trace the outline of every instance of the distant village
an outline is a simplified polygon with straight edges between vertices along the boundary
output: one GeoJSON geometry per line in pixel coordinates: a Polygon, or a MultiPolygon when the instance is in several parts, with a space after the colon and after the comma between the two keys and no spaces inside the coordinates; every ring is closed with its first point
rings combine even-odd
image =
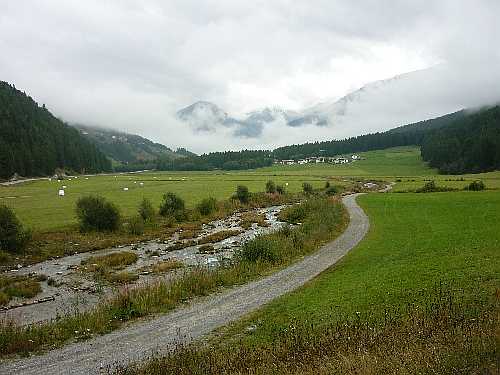
{"type": "Polygon", "coordinates": [[[349,157],[340,156],[332,157],[326,157],[322,156],[318,157],[310,157],[308,158],[295,160],[293,159],[275,160],[273,163],[283,165],[292,165],[296,164],[300,165],[312,163],[323,163],[340,164],[344,164],[362,159],[358,154],[354,154],[349,157]]]}

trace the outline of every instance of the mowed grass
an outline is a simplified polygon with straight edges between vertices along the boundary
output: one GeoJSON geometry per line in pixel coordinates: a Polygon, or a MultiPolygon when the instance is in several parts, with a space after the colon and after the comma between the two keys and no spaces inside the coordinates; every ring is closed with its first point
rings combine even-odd
{"type": "Polygon", "coordinates": [[[256,324],[260,327],[248,338],[252,341],[269,341],[293,320],[305,320],[318,324],[330,322],[332,314],[353,315],[358,312],[380,315],[387,309],[392,310],[396,307],[402,307],[411,302],[417,302],[441,282],[463,290],[466,296],[472,297],[479,293],[492,296],[500,284],[500,192],[453,192],[449,193],[415,194],[371,194],[358,197],[358,201],[370,218],[371,228],[366,238],[339,263],[299,290],[275,301],[242,324],[256,324]]]}
{"type": "Polygon", "coordinates": [[[352,163],[339,165],[325,164],[292,165],[288,166],[275,165],[271,167],[258,169],[259,172],[275,173],[279,175],[299,175],[328,176],[357,176],[361,177],[400,176],[410,176],[433,175],[437,174],[437,171],[428,167],[423,161],[420,154],[420,148],[413,146],[406,147],[398,147],[381,150],[358,153],[363,159],[352,163]]]}
{"type": "Polygon", "coordinates": [[[253,374],[406,373],[494,373],[495,363],[498,359],[497,346],[499,323],[498,316],[500,285],[500,192],[452,192],[427,194],[372,194],[359,197],[358,201],[370,217],[371,228],[366,238],[337,264],[303,287],[272,302],[265,307],[217,333],[208,344],[181,348],[177,352],[144,364],[121,369],[122,374],[183,374],[200,373],[209,374],[230,373],[253,374]]]}
{"type": "Polygon", "coordinates": [[[303,182],[309,182],[316,188],[324,186],[325,178],[339,178],[334,184],[343,184],[342,177],[352,176],[386,178],[390,179],[394,176],[413,176],[432,175],[436,172],[430,169],[422,162],[419,149],[415,147],[402,147],[359,154],[365,159],[346,165],[319,164],[286,166],[275,166],[248,171],[180,172],[162,172],[131,174],[122,174],[84,177],[59,182],[46,180],[31,182],[10,186],[0,186],[0,204],[5,204],[13,208],[22,222],[35,231],[57,230],[76,224],[74,208],[79,197],[91,194],[101,195],[117,204],[125,216],[131,216],[137,213],[137,207],[143,198],[149,198],[157,208],[164,194],[169,191],[178,194],[185,200],[188,207],[193,207],[206,197],[213,197],[217,199],[228,199],[234,192],[237,185],[246,185],[251,192],[264,191],[266,181],[271,179],[277,184],[284,185],[290,193],[301,191],[303,182]],[[58,190],[67,185],[65,197],[58,197],[58,190]]]}
{"type": "Polygon", "coordinates": [[[83,177],[59,182],[45,180],[25,183],[8,187],[0,186],[0,204],[5,204],[13,208],[23,223],[36,231],[54,230],[76,224],[75,205],[78,198],[91,194],[98,194],[117,204],[124,216],[131,216],[137,214],[137,207],[144,197],[151,200],[157,210],[166,192],[174,192],[185,200],[188,207],[192,208],[204,198],[213,197],[219,200],[230,198],[234,193],[238,185],[246,185],[251,192],[264,192],[266,182],[271,178],[278,184],[287,184],[286,189],[290,192],[297,192],[302,190],[302,182],[307,181],[312,183],[314,187],[323,187],[325,182],[324,178],[307,176],[283,177],[274,177],[253,174],[216,172],[210,173],[189,172],[159,173],[128,174],[112,176],[97,176],[91,177],[87,180],[83,177]],[[58,197],[58,191],[63,185],[67,186],[65,197],[58,197]],[[124,191],[123,187],[128,187],[129,191],[124,191]]]}
{"type": "Polygon", "coordinates": [[[410,177],[395,178],[396,183],[393,189],[396,192],[412,191],[423,186],[427,181],[434,180],[438,186],[444,186],[462,190],[472,182],[479,180],[483,181],[487,189],[500,189],[500,171],[493,172],[475,174],[453,175],[414,176],[410,177]]]}

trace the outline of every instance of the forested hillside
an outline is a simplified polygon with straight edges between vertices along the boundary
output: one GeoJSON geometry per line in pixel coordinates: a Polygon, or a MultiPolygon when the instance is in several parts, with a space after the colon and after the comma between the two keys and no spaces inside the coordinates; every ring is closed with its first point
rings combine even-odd
{"type": "Polygon", "coordinates": [[[308,143],[297,145],[286,146],[278,148],[273,151],[273,157],[280,159],[296,159],[314,156],[333,156],[350,153],[378,150],[392,147],[412,145],[421,145],[427,133],[446,126],[466,116],[464,111],[461,111],[436,118],[398,127],[385,132],[379,132],[350,138],[342,140],[336,140],[308,143]]]}
{"type": "Polygon", "coordinates": [[[158,159],[172,160],[179,158],[183,158],[187,155],[194,155],[183,149],[175,151],[161,144],[150,141],[150,140],[140,136],[108,129],[77,124],[71,125],[79,130],[82,135],[97,146],[108,158],[112,159],[114,169],[119,171],[128,170],[152,169],[156,167],[158,159]]]}
{"type": "Polygon", "coordinates": [[[33,99],[9,84],[0,80],[0,178],[5,179],[9,178],[16,173],[22,176],[40,176],[53,174],[56,168],[61,168],[79,172],[98,172],[111,170],[111,162],[95,146],[81,136],[79,131],[65,124],[50,113],[44,106],[40,107],[33,99]]]}
{"type": "Polygon", "coordinates": [[[430,166],[438,168],[441,173],[454,174],[482,172],[500,169],[500,107],[497,106],[461,117],[447,126],[430,132],[425,138],[421,145],[422,158],[429,162],[430,166]]]}
{"type": "Polygon", "coordinates": [[[161,170],[201,170],[220,169],[231,170],[256,168],[271,165],[274,160],[293,159],[295,160],[313,156],[333,156],[352,153],[385,149],[392,147],[415,145],[422,146],[422,157],[433,167],[438,168],[441,173],[459,173],[487,171],[500,168],[500,141],[499,106],[472,112],[463,110],[436,118],[398,127],[388,131],[364,135],[341,140],[335,140],[292,145],[278,148],[273,151],[259,151],[219,152],[202,155],[198,157],[190,157],[180,160],[163,160],[156,166],[161,170]]]}
{"type": "Polygon", "coordinates": [[[272,165],[273,159],[271,151],[253,150],[217,152],[195,156],[192,155],[182,159],[163,159],[158,162],[157,169],[162,170],[211,170],[215,169],[232,170],[252,169],[272,165]]]}

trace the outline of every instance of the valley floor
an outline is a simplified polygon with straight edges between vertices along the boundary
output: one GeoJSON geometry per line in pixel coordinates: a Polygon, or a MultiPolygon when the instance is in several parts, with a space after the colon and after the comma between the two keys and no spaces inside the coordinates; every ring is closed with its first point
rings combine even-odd
{"type": "Polygon", "coordinates": [[[226,291],[203,299],[166,315],[136,323],[112,333],[84,342],[69,345],[61,349],[57,349],[40,356],[0,364],[0,372],[23,374],[65,374],[70,372],[74,374],[87,374],[111,368],[117,364],[123,365],[135,360],[143,360],[158,350],[162,352],[181,342],[186,343],[236,319],[280,296],[297,288],[335,263],[360,241],[368,231],[369,224],[368,219],[356,202],[356,195],[345,196],[343,201],[350,214],[351,219],[348,227],[340,237],[320,250],[289,267],[268,277],[226,291]]]}

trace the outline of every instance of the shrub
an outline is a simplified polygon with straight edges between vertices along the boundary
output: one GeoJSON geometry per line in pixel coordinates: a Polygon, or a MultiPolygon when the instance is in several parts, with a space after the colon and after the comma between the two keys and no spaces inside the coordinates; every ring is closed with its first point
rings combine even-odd
{"type": "Polygon", "coordinates": [[[217,202],[215,198],[211,197],[207,198],[205,198],[197,205],[197,209],[200,214],[206,216],[212,214],[217,208],[217,202]]]}
{"type": "Polygon", "coordinates": [[[146,198],[144,198],[141,202],[139,206],[138,213],[139,215],[145,222],[152,221],[154,217],[155,213],[154,207],[153,206],[150,200],[146,198]]]}
{"type": "Polygon", "coordinates": [[[422,193],[439,192],[443,192],[457,190],[449,187],[438,186],[436,185],[434,180],[431,181],[427,182],[424,186],[420,188],[415,190],[416,193],[422,193]]]}
{"type": "Polygon", "coordinates": [[[306,182],[305,181],[302,185],[302,186],[304,193],[309,194],[311,194],[313,191],[313,187],[310,183],[306,182]]]}
{"type": "Polygon", "coordinates": [[[276,186],[274,182],[270,180],[266,182],[266,192],[269,193],[275,193],[276,191],[276,186]]]}
{"type": "Polygon", "coordinates": [[[0,208],[0,249],[10,252],[16,252],[24,249],[31,238],[31,232],[23,229],[23,227],[12,209],[3,205],[0,208]]]}
{"type": "Polygon", "coordinates": [[[265,261],[271,262],[275,262],[279,260],[279,256],[274,242],[271,238],[264,236],[258,236],[243,245],[240,251],[240,257],[244,260],[252,262],[256,262],[260,260],[265,261]]]}
{"type": "Polygon", "coordinates": [[[485,189],[485,185],[483,181],[479,180],[480,181],[474,181],[464,188],[464,190],[476,191],[480,191],[485,189]]]}
{"type": "Polygon", "coordinates": [[[236,197],[241,203],[246,204],[248,203],[250,198],[250,194],[247,186],[242,185],[238,185],[240,186],[237,186],[236,195],[236,197]]]}
{"type": "Polygon", "coordinates": [[[299,204],[301,205],[296,205],[286,208],[280,212],[279,217],[279,219],[288,223],[292,224],[296,224],[300,223],[306,218],[307,214],[307,210],[304,204],[299,204]]]}
{"type": "Polygon", "coordinates": [[[118,229],[120,221],[120,213],[117,207],[112,203],[106,200],[105,198],[97,196],[88,196],[79,198],[76,204],[76,212],[79,222],[81,231],[85,232],[93,230],[100,231],[113,231],[118,229]]]}
{"type": "Polygon", "coordinates": [[[283,185],[277,185],[276,188],[276,192],[281,195],[285,194],[285,189],[283,185]]]}
{"type": "Polygon", "coordinates": [[[341,188],[338,186],[333,185],[328,187],[325,192],[327,195],[332,196],[340,193],[341,192],[341,188]]]}
{"type": "Polygon", "coordinates": [[[331,186],[329,181],[326,181],[325,185],[325,189],[328,190],[330,187],[331,186]]]}
{"type": "Polygon", "coordinates": [[[130,219],[128,223],[128,230],[130,234],[135,235],[141,235],[144,233],[144,229],[145,229],[143,217],[139,216],[135,216],[130,219]]]}
{"type": "MultiPolygon", "coordinates": [[[[163,201],[160,207],[160,212],[159,210],[160,215],[165,216],[172,216],[177,219],[181,219],[185,214],[185,204],[184,200],[175,194],[168,191],[163,197],[163,201]]],[[[180,221],[182,220],[177,220],[180,221]]]]}

